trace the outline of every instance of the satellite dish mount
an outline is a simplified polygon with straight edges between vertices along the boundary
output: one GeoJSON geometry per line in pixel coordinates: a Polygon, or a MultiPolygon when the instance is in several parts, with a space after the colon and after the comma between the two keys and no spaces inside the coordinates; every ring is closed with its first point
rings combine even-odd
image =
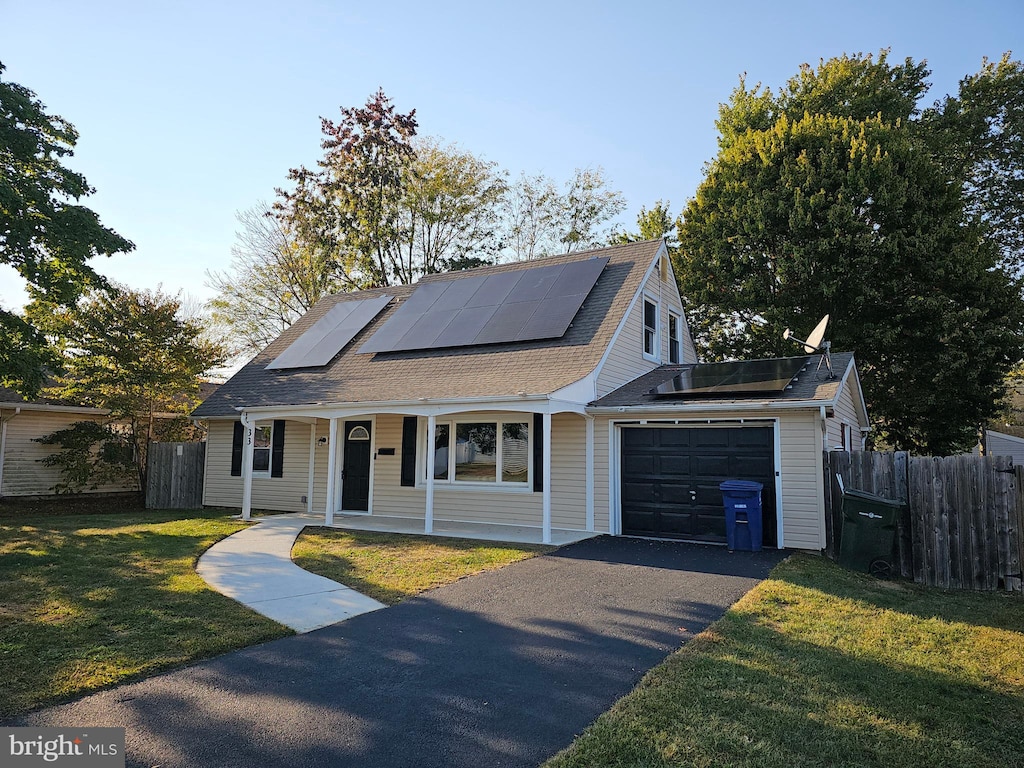
{"type": "Polygon", "coordinates": [[[823,340],[830,316],[826,314],[820,321],[805,341],[794,336],[788,328],[784,331],[783,336],[784,340],[793,340],[803,345],[804,351],[808,354],[823,353],[818,365],[818,371],[823,361],[826,366],[829,379],[834,379],[835,375],[831,363],[830,352],[831,342],[823,340]]]}

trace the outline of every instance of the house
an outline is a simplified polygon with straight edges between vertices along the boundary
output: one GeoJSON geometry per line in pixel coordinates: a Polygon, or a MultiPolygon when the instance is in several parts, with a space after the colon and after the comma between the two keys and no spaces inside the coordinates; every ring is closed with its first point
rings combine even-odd
{"type": "Polygon", "coordinates": [[[1012,456],[1014,466],[1024,464],[1024,438],[1014,435],[996,431],[987,428],[984,432],[984,440],[983,447],[985,456],[1012,456]]]}
{"type": "MultiPolygon", "coordinates": [[[[55,449],[36,441],[42,437],[81,421],[104,421],[108,411],[97,408],[83,406],[48,397],[41,397],[28,401],[15,391],[0,387],[0,498],[52,495],[55,485],[61,481],[60,467],[47,467],[40,462],[55,449]]],[[[91,493],[108,493],[136,490],[137,484],[133,482],[128,484],[114,483],[99,486],[91,493]]]]}
{"type": "MultiPolygon", "coordinates": [[[[54,494],[53,488],[62,480],[60,467],[43,465],[42,460],[54,452],[54,447],[39,443],[38,439],[82,421],[106,422],[109,411],[43,395],[29,401],[13,390],[0,387],[0,498],[45,496],[54,494]]],[[[111,493],[137,491],[139,486],[133,478],[125,481],[103,484],[94,489],[85,489],[82,493],[111,493]]],[[[205,397],[216,390],[218,385],[212,382],[201,382],[200,397],[205,397]]],[[[155,416],[161,421],[180,418],[182,413],[160,413],[155,416]]]]}
{"type": "Polygon", "coordinates": [[[822,450],[838,445],[861,449],[869,423],[852,354],[832,354],[832,378],[819,355],[711,366],[698,364],[668,254],[661,240],[426,277],[417,283],[326,297],[192,413],[209,422],[204,504],[237,508],[316,512],[330,525],[360,515],[381,521],[401,518],[430,533],[436,520],[531,528],[538,541],[555,542],[601,533],[724,541],[724,515],[718,483],[727,478],[756,479],[764,484],[765,540],[772,546],[818,550],[824,547],[822,450]]]}

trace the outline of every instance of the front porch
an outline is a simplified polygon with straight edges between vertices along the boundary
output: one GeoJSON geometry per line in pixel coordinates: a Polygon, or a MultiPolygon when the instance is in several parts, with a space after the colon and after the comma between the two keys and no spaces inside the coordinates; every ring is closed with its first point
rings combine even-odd
{"type": "MultiPolygon", "coordinates": [[[[563,546],[602,534],[578,530],[551,528],[549,542],[544,542],[544,529],[540,526],[525,526],[451,521],[435,519],[431,532],[425,532],[423,519],[394,516],[335,513],[332,524],[324,527],[365,531],[435,536],[525,544],[537,544],[548,543],[554,546],[563,546]]],[[[309,515],[310,525],[324,525],[323,517],[309,515]]]]}

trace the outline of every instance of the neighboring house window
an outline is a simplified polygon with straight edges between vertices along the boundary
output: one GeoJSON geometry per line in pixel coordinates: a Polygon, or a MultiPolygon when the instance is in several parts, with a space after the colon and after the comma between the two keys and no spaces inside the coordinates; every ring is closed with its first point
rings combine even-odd
{"type": "Polygon", "coordinates": [[[253,470],[254,476],[260,474],[269,476],[271,465],[271,453],[273,430],[273,426],[256,426],[253,433],[254,438],[253,451],[253,470]]]}
{"type": "Polygon", "coordinates": [[[671,364],[676,364],[680,363],[680,334],[679,330],[680,322],[680,318],[676,315],[669,313],[669,360],[671,364]]]}
{"type": "Polygon", "coordinates": [[[643,305],[643,351],[644,355],[653,359],[658,359],[658,351],[659,335],[658,320],[659,312],[657,303],[645,297],[643,305]]]}
{"type": "Polygon", "coordinates": [[[529,479],[531,448],[529,440],[530,431],[528,422],[502,421],[437,423],[435,427],[434,454],[434,480],[455,484],[505,484],[526,485],[529,479]]]}

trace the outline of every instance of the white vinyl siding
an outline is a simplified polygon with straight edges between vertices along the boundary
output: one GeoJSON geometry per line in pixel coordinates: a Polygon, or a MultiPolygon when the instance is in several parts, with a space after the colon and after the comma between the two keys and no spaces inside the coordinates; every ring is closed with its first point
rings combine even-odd
{"type": "MultiPolygon", "coordinates": [[[[254,477],[252,481],[252,509],[288,512],[301,512],[307,509],[302,497],[307,495],[310,427],[307,423],[287,421],[285,431],[282,478],[254,477]]],[[[211,506],[240,508],[242,497],[242,477],[230,475],[234,420],[214,420],[209,423],[206,459],[206,477],[204,489],[204,505],[211,506]]]]}
{"type": "Polygon", "coordinates": [[[863,447],[862,435],[856,407],[853,398],[851,382],[847,382],[843,388],[837,401],[832,416],[827,419],[827,438],[826,443],[829,450],[845,449],[842,439],[843,435],[842,425],[846,424],[846,428],[850,435],[850,444],[853,451],[860,451],[863,447]]]}
{"type": "Polygon", "coordinates": [[[1001,433],[988,430],[986,434],[986,453],[990,456],[1012,456],[1014,465],[1024,464],[1024,439],[1001,433]]]}
{"type": "Polygon", "coordinates": [[[615,339],[597,377],[597,397],[601,397],[656,367],[658,362],[645,357],[643,347],[643,317],[645,297],[653,300],[659,305],[660,345],[659,350],[660,360],[667,362],[669,358],[668,317],[669,312],[679,317],[681,363],[696,362],[695,350],[687,325],[677,287],[670,271],[668,281],[662,283],[660,270],[656,268],[645,282],[635,302],[626,316],[621,331],[615,339]]]}
{"type": "MultiPolygon", "coordinates": [[[[26,410],[12,417],[13,410],[3,409],[2,416],[7,420],[2,485],[0,496],[23,496],[50,495],[54,493],[53,487],[62,480],[59,467],[46,467],[40,461],[52,453],[57,446],[47,446],[34,440],[68,427],[77,422],[99,420],[96,416],[90,414],[26,410]]],[[[105,484],[93,490],[83,489],[82,493],[105,493],[137,490],[137,484],[133,479],[124,484],[105,484]]]]}

